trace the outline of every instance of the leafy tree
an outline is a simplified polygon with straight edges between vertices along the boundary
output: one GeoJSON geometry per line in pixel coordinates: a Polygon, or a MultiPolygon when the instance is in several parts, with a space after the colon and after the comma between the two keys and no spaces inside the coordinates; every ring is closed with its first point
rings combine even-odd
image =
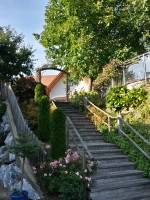
{"type": "Polygon", "coordinates": [[[31,47],[29,46],[26,47],[23,43],[23,35],[21,34],[17,34],[15,30],[10,28],[10,26],[6,27],[1,27],[0,25],[0,80],[3,80],[8,81],[12,80],[13,76],[16,76],[22,73],[26,74],[27,75],[31,75],[31,74],[33,67],[33,51],[31,47]]]}
{"type": "Polygon", "coordinates": [[[36,86],[36,83],[34,78],[32,77],[22,77],[18,79],[17,79],[13,85],[12,84],[13,92],[14,90],[16,96],[19,97],[19,102],[28,101],[29,101],[29,100],[34,98],[34,90],[36,86]]]}
{"type": "Polygon", "coordinates": [[[44,30],[40,35],[35,33],[35,36],[46,49],[47,57],[54,59],[54,64],[58,64],[71,70],[71,76],[74,78],[80,79],[86,76],[90,77],[92,81],[96,78],[98,73],[102,72],[102,67],[112,59],[124,60],[141,53],[146,52],[145,47],[149,47],[149,30],[148,28],[150,24],[149,19],[150,12],[148,0],[144,0],[144,2],[137,0],[105,0],[107,1],[99,0],[100,1],[91,0],[83,1],[79,0],[73,1],[75,0],[50,0],[46,8],[45,15],[45,23],[44,30]]]}

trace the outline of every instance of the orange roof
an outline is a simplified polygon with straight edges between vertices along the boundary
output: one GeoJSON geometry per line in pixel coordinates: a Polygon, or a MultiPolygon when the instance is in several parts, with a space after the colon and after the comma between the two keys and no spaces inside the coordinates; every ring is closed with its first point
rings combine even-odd
{"type": "Polygon", "coordinates": [[[57,76],[58,75],[44,75],[46,76],[41,76],[41,83],[46,86],[50,86],[48,85],[51,84],[53,81],[57,76]]]}

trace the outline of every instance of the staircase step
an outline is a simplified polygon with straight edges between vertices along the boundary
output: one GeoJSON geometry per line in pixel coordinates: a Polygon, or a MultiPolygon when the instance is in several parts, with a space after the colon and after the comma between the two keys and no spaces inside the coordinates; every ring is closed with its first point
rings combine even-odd
{"type": "MultiPolygon", "coordinates": [[[[63,109],[67,117],[69,117],[74,125],[93,156],[95,160],[99,161],[97,168],[97,171],[90,175],[93,181],[93,185],[91,187],[91,199],[94,200],[150,200],[150,180],[142,177],[143,172],[135,169],[135,164],[129,161],[126,155],[123,155],[122,151],[114,144],[108,143],[104,141],[103,137],[93,124],[84,116],[84,113],[78,112],[78,110],[71,107],[70,104],[61,102],[56,105],[63,109]]],[[[70,136],[69,144],[72,150],[76,151],[76,148],[70,136]]],[[[83,148],[79,141],[77,137],[75,136],[77,143],[81,150],[83,148]]],[[[70,126],[69,131],[74,134],[74,130],[70,126]]]]}
{"type": "Polygon", "coordinates": [[[121,181],[115,181],[117,182],[113,181],[111,183],[111,181],[99,182],[97,181],[91,188],[93,192],[98,191],[102,192],[103,191],[109,191],[109,189],[112,193],[113,192],[112,190],[118,189],[118,191],[122,192],[127,191],[128,188],[130,188],[133,190],[131,191],[138,189],[135,187],[140,186],[140,187],[138,188],[143,189],[147,187],[150,188],[150,180],[149,180],[145,178],[139,178],[137,179],[133,179],[135,180],[129,179],[131,180],[126,180],[122,179],[121,181]],[[105,183],[107,182],[107,184],[105,183]]]}
{"type": "Polygon", "coordinates": [[[138,176],[142,176],[143,174],[143,172],[142,171],[133,169],[133,170],[117,171],[105,173],[101,173],[96,175],[95,172],[92,176],[92,180],[96,180],[99,179],[101,180],[105,178],[105,179],[122,177],[123,180],[125,178],[123,177],[130,176],[136,176],[134,175],[138,176]]]}
{"type": "MultiPolygon", "coordinates": [[[[112,149],[116,149],[116,145],[110,143],[106,143],[102,142],[104,143],[88,143],[87,147],[88,147],[89,150],[99,150],[102,149],[100,150],[104,149],[102,150],[106,149],[104,150],[112,149]]],[[[75,147],[74,144],[72,144],[69,146],[73,149],[75,147]]],[[[81,146],[82,147],[80,144],[79,147],[81,146]]]]}
{"type": "Polygon", "coordinates": [[[108,156],[94,156],[95,159],[99,161],[99,162],[104,164],[107,163],[112,163],[125,162],[129,162],[129,160],[127,156],[125,155],[116,155],[110,156],[112,155],[108,156]]]}
{"type": "MultiPolygon", "coordinates": [[[[100,170],[96,170],[101,172],[99,173],[104,173],[105,171],[105,173],[117,171],[130,170],[135,169],[135,164],[131,162],[123,162],[119,163],[109,163],[105,164],[99,163],[98,165],[98,169],[100,170]]],[[[98,172],[95,172],[96,175],[98,172]]]]}
{"type": "Polygon", "coordinates": [[[90,196],[91,198],[91,200],[150,200],[150,189],[146,187],[149,187],[147,186],[144,188],[146,189],[142,189],[138,186],[137,186],[135,191],[131,190],[133,189],[127,188],[127,191],[122,192],[118,190],[105,191],[99,192],[94,192],[94,193],[92,192],[90,196]]]}
{"type": "Polygon", "coordinates": [[[122,151],[119,149],[114,149],[112,150],[93,150],[89,151],[93,154],[94,157],[103,155],[104,156],[117,155],[123,155],[122,151]]]}

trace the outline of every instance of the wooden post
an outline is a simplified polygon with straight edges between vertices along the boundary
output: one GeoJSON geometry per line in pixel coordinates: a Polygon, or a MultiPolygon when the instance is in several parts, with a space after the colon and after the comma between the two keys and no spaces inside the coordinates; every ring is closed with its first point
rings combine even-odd
{"type": "Polygon", "coordinates": [[[82,168],[84,174],[85,167],[86,169],[85,156],[85,148],[83,147],[82,162],[82,168]]]}

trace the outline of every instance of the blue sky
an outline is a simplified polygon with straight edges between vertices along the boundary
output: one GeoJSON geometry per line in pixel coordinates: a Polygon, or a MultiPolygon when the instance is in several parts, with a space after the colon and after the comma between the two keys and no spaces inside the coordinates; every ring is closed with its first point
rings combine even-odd
{"type": "Polygon", "coordinates": [[[38,59],[35,64],[35,67],[39,67],[42,65],[46,63],[44,48],[39,44],[36,40],[33,35],[33,33],[40,33],[43,29],[44,23],[44,19],[45,7],[47,4],[49,0],[0,0],[0,26],[7,26],[9,25],[16,30],[18,34],[22,33],[25,37],[24,38],[24,42],[27,46],[29,44],[34,47],[32,48],[36,50],[34,54],[35,54],[35,59],[38,59]]]}

